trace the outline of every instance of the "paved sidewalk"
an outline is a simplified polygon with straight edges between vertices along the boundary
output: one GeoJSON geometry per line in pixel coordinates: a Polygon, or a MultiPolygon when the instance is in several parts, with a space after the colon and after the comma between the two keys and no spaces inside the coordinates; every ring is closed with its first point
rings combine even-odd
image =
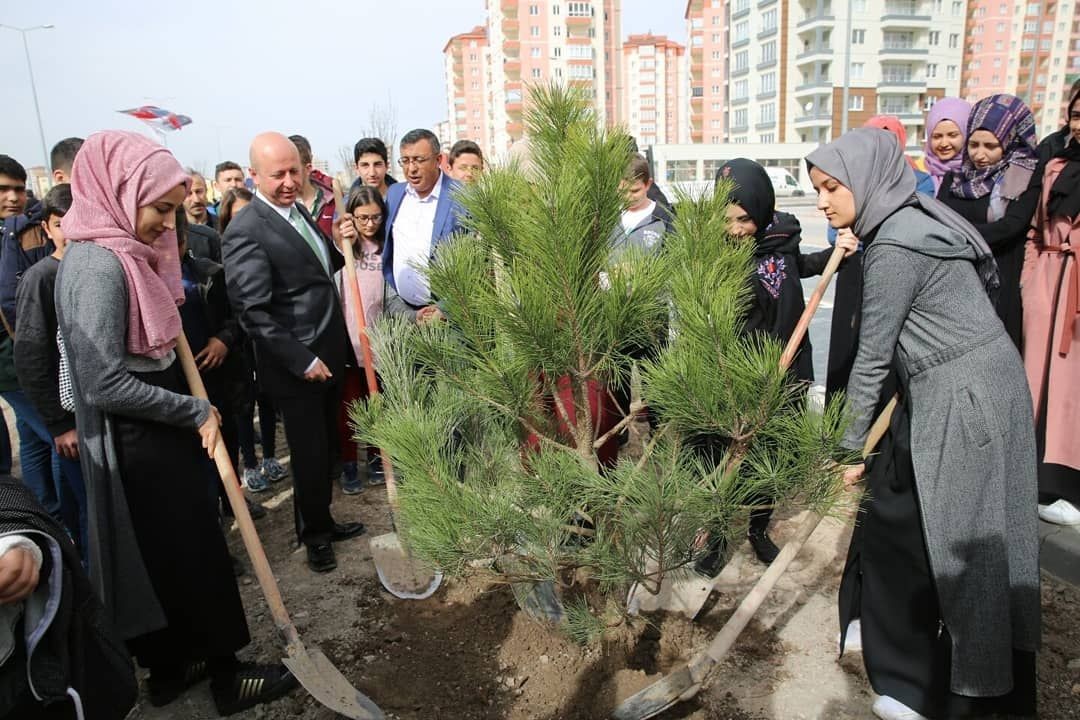
{"type": "Polygon", "coordinates": [[[1040,521],[1039,525],[1040,545],[1040,561],[1043,569],[1059,578],[1080,587],[1080,526],[1060,526],[1040,521]]]}

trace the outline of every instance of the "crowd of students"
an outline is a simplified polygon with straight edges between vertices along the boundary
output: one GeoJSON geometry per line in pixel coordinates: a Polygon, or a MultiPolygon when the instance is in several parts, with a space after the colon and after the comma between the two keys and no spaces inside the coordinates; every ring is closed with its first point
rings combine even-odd
{"type": "MultiPolygon", "coordinates": [[[[362,522],[338,522],[329,514],[333,482],[348,496],[383,481],[378,449],[356,447],[345,408],[368,393],[357,320],[376,325],[385,313],[424,323],[445,321],[422,268],[462,227],[454,191],[483,172],[484,156],[475,142],[459,141],[445,156],[434,133],[414,129],[399,142],[401,182],[389,175],[389,154],[382,140],[364,137],[353,148],[357,180],[336,202],[334,181],[313,168],[306,138],[264,132],[251,145],[249,188],[241,165],[226,160],[215,167],[212,204],[207,181],[144,136],[112,131],[63,141],[52,152],[55,185],[41,202],[29,200],[23,166],[0,155],[0,212],[4,223],[0,270],[0,394],[16,413],[22,481],[45,511],[26,512],[27,498],[0,485],[23,528],[0,505],[0,607],[49,600],[59,572],[90,576],[88,599],[70,616],[92,617],[97,646],[124,647],[117,661],[84,668],[51,697],[34,692],[34,657],[0,665],[0,708],[28,717],[69,717],[76,704],[93,717],[121,717],[122,695],[94,693],[95,671],[123,671],[128,653],[149,670],[149,701],[161,705],[207,677],[219,712],[228,715],[287,693],[296,682],[282,665],[240,662],[235,654],[250,638],[221,524],[228,507],[209,457],[220,437],[255,498],[292,473],[296,535],[314,572],[335,569],[334,545],[364,533],[362,522]],[[175,355],[180,332],[185,333],[210,399],[192,398],[175,355]],[[346,287],[343,252],[353,252],[359,280],[358,306],[346,287]],[[279,419],[292,455],[288,472],[276,458],[279,419]]],[[[907,158],[903,125],[881,116],[810,154],[806,163],[835,244],[843,249],[830,342],[827,393],[847,392],[852,416],[844,447],[860,450],[876,414],[895,393],[901,399],[873,463],[845,468],[845,480],[869,484],[841,588],[840,611],[847,642],[860,644],[882,718],[955,717],[994,711],[1034,713],[1034,660],[1039,634],[1037,519],[1080,525],[1080,462],[1075,394],[1080,283],[1072,242],[1080,238],[1080,87],[1073,87],[1063,129],[1037,144],[1031,112],[1018,97],[997,94],[974,103],[943,99],[929,112],[924,161],[907,158]]],[[[768,174],[752,160],[727,161],[716,178],[730,188],[729,231],[756,245],[744,331],[786,341],[804,309],[800,278],[821,274],[831,250],[802,254],[796,217],[779,211],[768,174]]],[[[629,245],[659,252],[673,213],[643,158],[632,156],[624,180],[629,203],[611,237],[613,255],[629,245]]],[[[779,551],[767,534],[770,511],[752,513],[748,538],[758,558],[769,564],[779,551]]],[[[791,381],[813,380],[809,340],[803,341],[791,381]]],[[[713,544],[695,566],[706,576],[718,573],[723,549],[713,544]]],[[[627,412],[629,388],[611,393],[627,412]]],[[[61,641],[38,652],[71,653],[61,641]]],[[[701,448],[714,453],[724,440],[716,437],[701,448]]]]}

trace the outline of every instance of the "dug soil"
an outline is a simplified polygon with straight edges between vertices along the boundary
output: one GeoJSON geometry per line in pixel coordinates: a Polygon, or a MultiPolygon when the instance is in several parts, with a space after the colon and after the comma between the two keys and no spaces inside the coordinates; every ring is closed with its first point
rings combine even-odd
{"type": "MultiPolygon", "coordinates": [[[[390,531],[383,488],[370,486],[360,496],[336,496],[333,513],[340,520],[363,520],[369,535],[336,545],[339,569],[326,575],[313,574],[306,566],[304,553],[294,548],[292,501],[287,481],[257,499],[269,506],[269,516],[256,523],[287,604],[307,646],[319,646],[355,686],[378,704],[389,718],[400,720],[582,720],[606,718],[619,702],[662,676],[707,644],[763,570],[743,545],[726,570],[710,610],[694,624],[679,616],[657,616],[594,646],[581,646],[518,611],[511,592],[506,587],[485,587],[469,581],[446,582],[433,597],[421,601],[397,600],[382,589],[372,564],[367,537],[390,531]]],[[[837,659],[836,591],[851,530],[846,519],[824,520],[698,698],[667,711],[661,720],[868,718],[873,698],[858,655],[837,659]]],[[[1044,643],[1039,659],[1041,719],[1080,718],[1080,589],[1043,575],[1044,643]]],[[[250,573],[239,580],[254,641],[243,653],[244,659],[268,660],[279,656],[280,645],[257,584],[250,573]]],[[[131,720],[198,720],[216,717],[206,683],[199,684],[167,707],[154,709],[143,699],[131,720]]],[[[270,720],[329,720],[336,716],[299,690],[275,703],[238,714],[236,718],[270,720]]],[[[780,545],[793,533],[801,515],[774,522],[772,534],[780,545]]],[[[229,540],[237,556],[245,556],[234,528],[229,540]]]]}

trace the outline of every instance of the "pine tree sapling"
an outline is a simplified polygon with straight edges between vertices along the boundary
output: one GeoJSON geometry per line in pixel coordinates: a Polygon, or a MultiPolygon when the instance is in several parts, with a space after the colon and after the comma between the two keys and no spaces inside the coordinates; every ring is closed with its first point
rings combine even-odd
{"type": "Polygon", "coordinates": [[[673,229],[658,252],[625,248],[614,254],[611,237],[627,204],[624,177],[631,153],[631,139],[620,129],[602,129],[582,96],[560,86],[532,88],[526,122],[532,161],[527,169],[516,163],[489,169],[477,182],[458,190],[468,232],[442,244],[427,270],[430,287],[449,321],[422,326],[387,319],[370,331],[385,391],[378,399],[350,409],[360,439],[388,452],[400,483],[399,531],[414,553],[451,576],[479,572],[501,582],[551,582],[564,594],[567,622],[582,637],[609,625],[613,607],[621,613],[628,586],[638,582],[656,593],[665,574],[687,571],[700,529],[729,533],[761,499],[829,506],[838,482],[828,463],[843,427],[839,404],[815,415],[778,364],[781,349],[775,343],[742,336],[740,319],[746,311],[751,249],[730,239],[725,230],[725,193],[680,199],[673,229]],[[635,416],[640,404],[610,416],[609,389],[629,376],[636,361],[643,372],[643,401],[656,411],[661,424],[639,460],[604,465],[598,453],[635,416]],[[695,449],[703,438],[720,438],[721,454],[711,458],[695,449]],[[632,350],[653,347],[652,359],[634,361],[632,350]],[[513,562],[484,562],[510,556],[513,562]]]}

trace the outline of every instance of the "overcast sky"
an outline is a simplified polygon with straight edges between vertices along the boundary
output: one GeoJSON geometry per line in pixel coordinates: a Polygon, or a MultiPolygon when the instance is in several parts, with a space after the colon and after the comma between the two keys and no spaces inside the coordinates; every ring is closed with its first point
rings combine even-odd
{"type": "MultiPolygon", "coordinates": [[[[0,3],[0,24],[24,27],[52,23],[55,29],[33,31],[28,36],[46,143],[107,128],[140,129],[144,124],[115,111],[152,103],[192,117],[195,123],[169,136],[169,145],[183,163],[208,170],[221,158],[244,162],[249,141],[258,131],[271,129],[307,135],[317,155],[338,166],[338,147],[353,143],[367,122],[372,104],[393,105],[400,133],[415,126],[431,126],[446,117],[442,49],[449,37],[484,22],[484,0],[310,0],[288,3],[281,0],[190,0],[182,4],[134,0],[50,0],[46,2],[0,3]]],[[[26,166],[42,164],[43,160],[20,33],[0,28],[0,153],[12,155],[26,166]]],[[[685,0],[623,0],[623,35],[652,31],[685,43],[685,0]]]]}

